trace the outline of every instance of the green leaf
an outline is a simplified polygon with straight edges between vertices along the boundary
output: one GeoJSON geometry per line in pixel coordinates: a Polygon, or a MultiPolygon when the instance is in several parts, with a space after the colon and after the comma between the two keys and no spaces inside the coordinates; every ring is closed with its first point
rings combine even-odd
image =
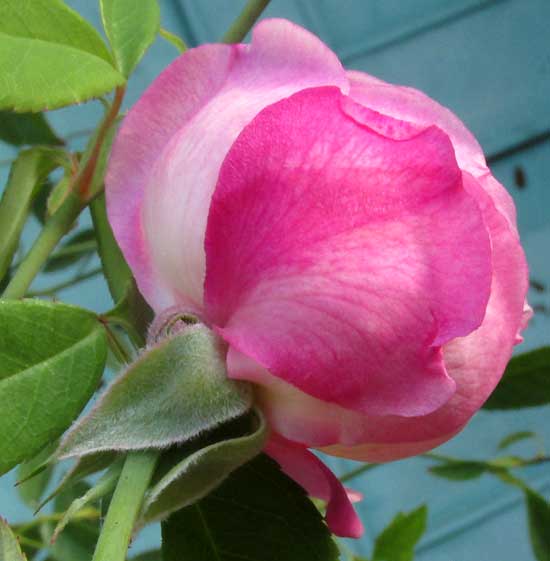
{"type": "MultiPolygon", "coordinates": [[[[91,561],[99,533],[99,520],[100,512],[96,509],[90,509],[89,520],[81,519],[69,523],[63,532],[51,546],[50,555],[56,561],[91,561]]],[[[82,481],[74,487],[59,495],[54,503],[54,513],[65,513],[75,499],[85,495],[91,487],[82,481]]],[[[53,535],[55,523],[48,523],[41,526],[43,542],[50,543],[53,535]]]]}
{"type": "Polygon", "coordinates": [[[71,185],[73,180],[70,173],[66,173],[51,189],[46,201],[46,209],[45,216],[51,217],[62,204],[70,192],[71,185]]]}
{"type": "Polygon", "coordinates": [[[319,512],[300,487],[281,472],[277,464],[262,454],[232,473],[221,486],[199,502],[176,513],[162,524],[163,554],[164,561],[179,561],[186,559],[197,561],[234,561],[238,559],[254,561],[337,561],[339,553],[319,512]]]}
{"type": "Polygon", "coordinates": [[[550,347],[543,347],[536,350],[512,358],[498,386],[483,406],[486,410],[503,410],[544,405],[550,403],[550,347]]]}
{"type": "Polygon", "coordinates": [[[6,521],[0,517],[0,561],[28,561],[21,549],[19,543],[6,521]]]}
{"type": "Polygon", "coordinates": [[[265,421],[259,413],[255,429],[249,434],[227,439],[191,451],[185,448],[196,448],[193,442],[190,447],[179,447],[172,451],[164,454],[156,474],[154,483],[145,500],[143,507],[142,523],[145,524],[164,519],[174,512],[197,502],[217,487],[235,470],[260,453],[265,443],[267,432],[265,421]]]}
{"type": "Polygon", "coordinates": [[[17,249],[21,233],[28,216],[37,187],[58,164],[57,156],[58,152],[54,150],[46,150],[39,148],[32,148],[21,152],[13,164],[10,173],[7,185],[0,201],[0,278],[3,277],[9,266],[17,249]]]}
{"type": "Polygon", "coordinates": [[[81,496],[74,499],[57,525],[51,539],[55,541],[68,524],[75,516],[78,512],[82,510],[85,506],[102,498],[114,491],[122,470],[123,458],[113,463],[103,476],[88,490],[81,496]]]}
{"type": "Polygon", "coordinates": [[[532,548],[536,558],[539,561],[550,561],[550,503],[537,493],[528,488],[525,492],[529,528],[529,532],[532,548]]]}
{"type": "Polygon", "coordinates": [[[95,233],[93,229],[89,228],[76,233],[61,245],[60,249],[53,254],[47,262],[44,268],[44,272],[52,272],[64,269],[75,264],[80,261],[89,258],[97,252],[97,243],[95,237],[95,233]]]}
{"type": "Polygon", "coordinates": [[[427,507],[424,505],[409,513],[399,513],[388,526],[382,532],[376,539],[374,548],[373,561],[412,561],[414,557],[414,548],[426,529],[427,519],[427,507]]]}
{"type": "Polygon", "coordinates": [[[102,451],[160,448],[188,440],[227,421],[242,415],[250,408],[252,396],[248,385],[234,382],[227,378],[224,357],[217,338],[204,326],[196,324],[145,350],[137,360],[110,385],[96,405],[66,436],[59,449],[59,457],[79,456],[102,451]]]}
{"type": "Polygon", "coordinates": [[[128,78],[145,52],[155,39],[160,27],[160,12],[157,0],[141,0],[137,3],[133,0],[100,0],[101,12],[104,28],[113,50],[118,70],[128,78]]]}
{"type": "Polygon", "coordinates": [[[430,467],[429,470],[434,475],[451,480],[458,481],[468,480],[477,478],[488,471],[489,467],[486,463],[474,461],[449,461],[449,462],[441,465],[430,467]]]}
{"type": "Polygon", "coordinates": [[[125,82],[124,77],[113,68],[110,54],[96,30],[77,13],[59,0],[3,0],[0,6],[0,109],[13,109],[19,112],[34,112],[46,109],[53,109],[102,95],[125,82]]]}
{"type": "Polygon", "coordinates": [[[108,62],[112,62],[111,57],[99,33],[74,10],[70,8],[61,0],[2,0],[0,7],[0,32],[15,37],[23,37],[71,47],[96,56],[108,62]]]}
{"type": "Polygon", "coordinates": [[[0,418],[0,474],[4,473],[25,459],[33,456],[43,447],[54,440],[73,422],[96,389],[104,368],[107,352],[105,331],[93,313],[71,306],[37,300],[0,300],[0,410],[2,414],[0,418]]]}
{"type": "Polygon", "coordinates": [[[114,301],[118,303],[124,299],[127,294],[128,285],[132,278],[132,274],[115,239],[107,217],[105,203],[105,195],[101,194],[92,201],[90,205],[90,210],[98,241],[99,253],[108,285],[114,301]]]}
{"type": "Polygon", "coordinates": [[[17,488],[20,496],[23,500],[25,504],[34,510],[38,508],[41,499],[48,484],[50,482],[53,471],[53,465],[49,464],[42,470],[32,477],[28,478],[28,476],[49,459],[57,446],[57,441],[41,450],[35,457],[20,465],[17,474],[18,481],[25,480],[23,483],[19,484],[17,488]]]}
{"type": "Polygon", "coordinates": [[[43,114],[18,114],[7,111],[0,111],[0,140],[15,146],[32,145],[59,145],[64,143],[53,131],[43,114]]]}
{"type": "MultiPolygon", "coordinates": [[[[63,492],[67,492],[70,488],[90,475],[102,471],[110,466],[115,460],[117,456],[115,453],[99,453],[83,457],[78,459],[71,469],[66,473],[56,487],[38,506],[38,511],[55,497],[63,492]]],[[[52,458],[48,458],[48,466],[52,458]]]]}
{"type": "Polygon", "coordinates": [[[54,43],[22,37],[13,37],[0,32],[0,109],[9,109],[19,112],[32,112],[56,109],[65,106],[79,103],[105,94],[124,83],[125,79],[108,63],[102,59],[79,50],[54,43]]]}
{"type": "Polygon", "coordinates": [[[528,439],[535,438],[536,434],[531,431],[519,431],[510,434],[505,437],[499,442],[498,446],[498,450],[503,450],[516,443],[528,439]]]}

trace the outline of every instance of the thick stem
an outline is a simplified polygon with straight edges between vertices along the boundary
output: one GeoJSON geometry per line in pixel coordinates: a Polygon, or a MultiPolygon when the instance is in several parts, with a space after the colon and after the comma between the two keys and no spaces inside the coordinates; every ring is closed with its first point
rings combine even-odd
{"type": "Polygon", "coordinates": [[[4,292],[1,298],[12,299],[24,297],[27,289],[63,236],[70,230],[82,209],[82,203],[76,194],[70,193],[62,205],[47,222],[28,254],[24,258],[4,292]]]}
{"type": "Polygon", "coordinates": [[[107,514],[94,554],[92,561],[125,561],[133,529],[142,504],[144,495],[148,487],[157,463],[159,453],[155,451],[145,451],[141,452],[131,452],[127,457],[119,480],[108,510],[107,514]]]}
{"type": "Polygon", "coordinates": [[[222,41],[225,43],[240,43],[268,5],[270,0],[249,0],[240,14],[223,37],[222,41]]]}

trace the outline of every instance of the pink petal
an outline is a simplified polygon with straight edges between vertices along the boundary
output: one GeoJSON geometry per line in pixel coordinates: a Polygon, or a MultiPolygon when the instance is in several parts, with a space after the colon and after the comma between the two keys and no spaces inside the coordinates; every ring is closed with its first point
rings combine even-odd
{"type": "Polygon", "coordinates": [[[349,96],[359,103],[382,114],[423,126],[436,125],[447,133],[453,144],[458,164],[460,168],[474,173],[478,171],[483,174],[487,169],[482,149],[476,139],[460,120],[450,111],[417,89],[387,83],[365,73],[357,71],[349,71],[348,75],[351,86],[349,96]]]}
{"type": "MultiPolygon", "coordinates": [[[[328,502],[326,514],[326,521],[331,531],[336,535],[344,537],[359,538],[364,533],[364,528],[353,507],[347,491],[333,473],[313,454],[304,447],[286,440],[276,435],[272,435],[265,449],[266,453],[279,463],[283,471],[305,489],[312,496],[328,502]]],[[[352,497],[357,500],[361,499],[361,495],[351,491],[352,497]]]]}
{"type": "Polygon", "coordinates": [[[350,97],[361,104],[382,114],[422,126],[436,125],[448,134],[452,142],[458,164],[461,169],[470,173],[481,181],[484,187],[491,195],[498,209],[517,230],[515,206],[509,193],[494,178],[488,170],[482,149],[473,135],[453,113],[420,91],[413,88],[390,84],[362,72],[352,71],[347,73],[351,83],[350,97]]]}
{"type": "MultiPolygon", "coordinates": [[[[454,382],[446,374],[439,345],[473,331],[483,319],[491,279],[490,242],[477,203],[464,189],[448,137],[434,126],[407,138],[405,122],[397,140],[383,136],[379,116],[357,107],[351,112],[350,103],[335,87],[306,90],[264,109],[240,135],[224,162],[210,211],[206,241],[207,257],[206,300],[208,317],[234,349],[255,360],[273,374],[317,398],[370,414],[409,416],[430,413],[447,401],[454,391],[454,382]]],[[[230,376],[244,377],[230,366],[230,376]]]]}
{"type": "Polygon", "coordinates": [[[204,271],[204,235],[209,206],[221,163],[233,141],[245,125],[265,106],[304,88],[326,84],[348,89],[347,77],[336,56],[317,37],[285,20],[265,20],[255,27],[251,45],[206,45],[186,52],[162,73],[126,117],[114,147],[107,179],[107,190],[109,217],[118,241],[137,279],[140,289],[157,312],[174,304],[181,304],[201,312],[204,271]]]}
{"type": "Polygon", "coordinates": [[[528,284],[527,268],[524,255],[514,230],[496,208],[491,199],[471,176],[466,176],[465,186],[478,200],[490,230],[493,249],[493,276],[491,296],[483,323],[476,331],[466,337],[457,339],[444,346],[445,364],[457,387],[456,393],[448,403],[433,413],[425,416],[410,417],[362,415],[333,404],[318,400],[265,372],[252,374],[254,370],[261,371],[262,367],[232,351],[228,357],[230,367],[243,370],[253,379],[261,379],[263,385],[257,391],[258,402],[268,417],[271,427],[287,438],[311,446],[320,446],[327,453],[364,461],[388,461],[418,454],[438,446],[459,432],[492,392],[498,382],[511,355],[518,331],[524,327],[529,311],[523,307],[528,284]]]}

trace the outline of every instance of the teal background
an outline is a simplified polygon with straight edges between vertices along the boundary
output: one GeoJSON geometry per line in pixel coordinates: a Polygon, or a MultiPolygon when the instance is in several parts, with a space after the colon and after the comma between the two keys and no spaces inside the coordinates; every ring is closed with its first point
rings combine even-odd
{"type": "MultiPolygon", "coordinates": [[[[451,109],[467,124],[482,144],[496,176],[507,186],[516,201],[520,231],[533,278],[550,285],[550,36],[548,32],[550,1],[544,0],[273,0],[265,15],[289,18],[316,33],[335,50],[347,67],[362,70],[392,82],[418,87],[451,109]],[[517,185],[518,168],[527,179],[524,188],[517,185]]],[[[353,483],[365,494],[358,508],[367,529],[363,540],[349,544],[359,552],[369,554],[373,538],[399,510],[409,510],[426,501],[430,508],[429,527],[419,546],[415,560],[424,561],[496,560],[513,561],[534,559],[528,541],[525,512],[519,492],[487,476],[471,482],[453,483],[426,474],[427,460],[413,458],[376,469],[353,483]]],[[[486,458],[494,455],[500,438],[516,430],[537,430],[550,448],[550,425],[547,407],[508,413],[479,413],[461,435],[441,448],[442,452],[467,458],[486,458]]],[[[243,0],[161,0],[163,27],[181,35],[190,46],[218,40],[243,5],[243,0]]],[[[54,127],[77,149],[101,114],[101,104],[94,102],[49,114],[54,127]]],[[[147,55],[131,80],[125,106],[130,106],[157,74],[176,56],[175,48],[159,39],[147,55]]],[[[550,342],[550,293],[531,291],[530,300],[539,310],[526,333],[521,352],[550,342]]],[[[93,280],[59,293],[62,299],[100,311],[108,309],[111,303],[102,280],[93,280]]],[[[14,523],[30,514],[16,503],[10,475],[0,482],[0,513],[14,523]]],[[[550,494],[550,471],[544,464],[520,474],[548,498],[550,494]]],[[[72,0],[67,2],[100,27],[96,1],[72,0]]],[[[0,184],[4,183],[15,151],[0,143],[0,184]]],[[[154,542],[159,536],[153,528],[133,546],[135,551],[154,542]]],[[[38,279],[34,287],[47,286],[63,277],[51,274],[38,279]]],[[[32,223],[25,233],[24,246],[28,248],[38,228],[32,223]]],[[[513,452],[534,454],[534,444],[519,444],[513,452]]],[[[351,468],[351,463],[332,460],[331,464],[339,473],[351,468]]]]}

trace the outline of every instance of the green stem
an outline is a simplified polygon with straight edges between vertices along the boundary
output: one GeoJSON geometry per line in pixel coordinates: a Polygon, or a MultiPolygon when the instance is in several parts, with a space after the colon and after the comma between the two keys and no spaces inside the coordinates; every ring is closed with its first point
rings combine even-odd
{"type": "Polygon", "coordinates": [[[148,487],[157,463],[159,453],[155,451],[131,452],[127,457],[105,519],[92,561],[125,561],[134,526],[140,511],[144,495],[148,487]]]}
{"type": "Polygon", "coordinates": [[[222,41],[225,43],[240,43],[260,16],[269,3],[270,0],[249,0],[240,14],[223,37],[222,41]]]}
{"type": "Polygon", "coordinates": [[[61,239],[71,228],[83,208],[82,202],[75,193],[70,193],[61,206],[46,223],[31,249],[25,257],[1,297],[8,299],[22,298],[25,294],[31,283],[43,266],[61,239]]]}

